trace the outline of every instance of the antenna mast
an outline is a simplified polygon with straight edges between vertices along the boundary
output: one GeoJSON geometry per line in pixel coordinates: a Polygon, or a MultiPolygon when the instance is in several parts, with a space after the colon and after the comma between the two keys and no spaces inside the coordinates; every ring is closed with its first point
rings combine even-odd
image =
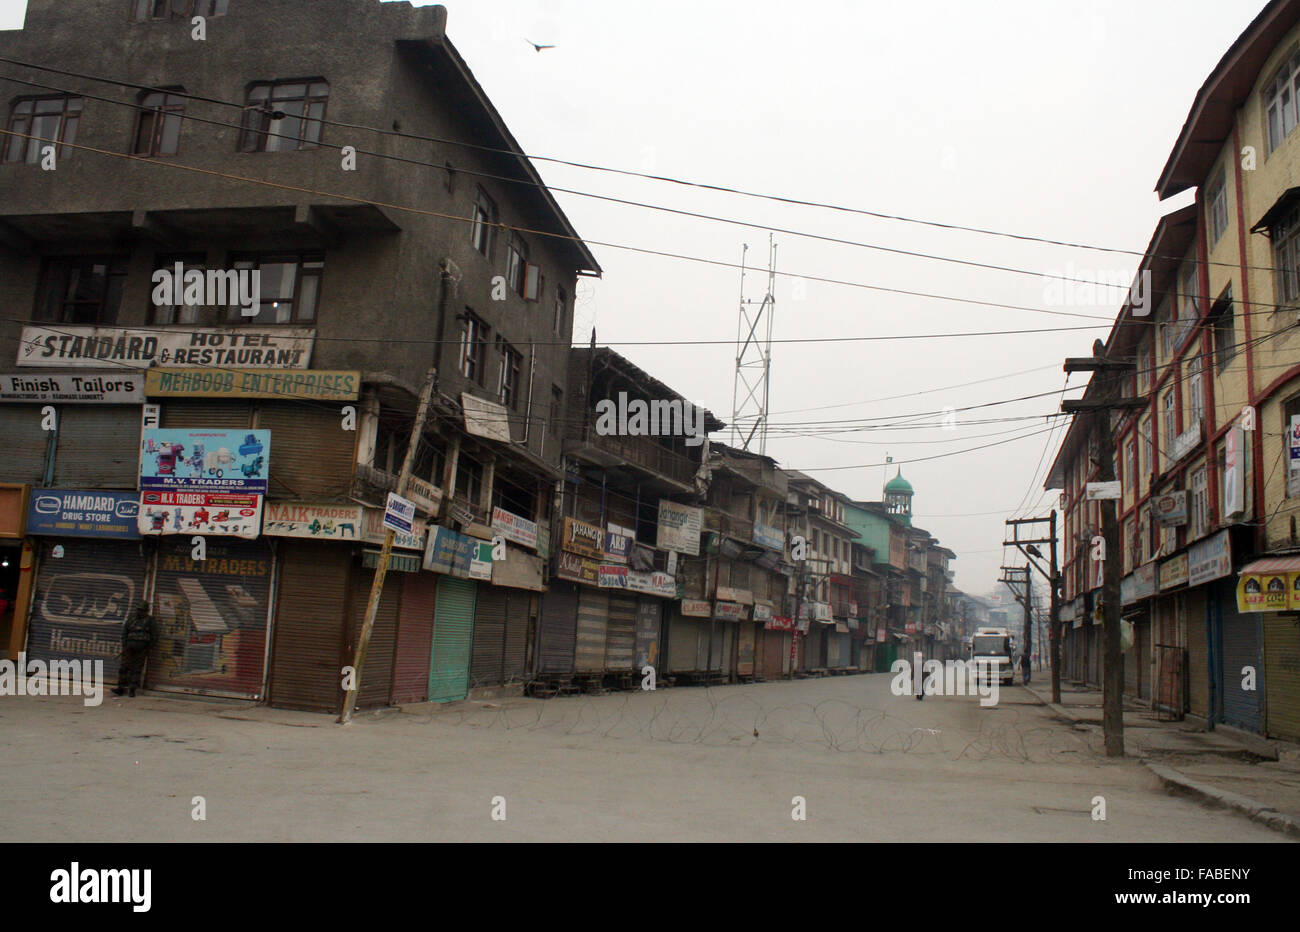
{"type": "Polygon", "coordinates": [[[766,293],[760,301],[746,300],[744,291],[746,244],[742,248],[741,278],[731,430],[731,446],[765,455],[768,426],[772,325],[775,308],[775,268],[776,246],[770,233],[766,293]]]}

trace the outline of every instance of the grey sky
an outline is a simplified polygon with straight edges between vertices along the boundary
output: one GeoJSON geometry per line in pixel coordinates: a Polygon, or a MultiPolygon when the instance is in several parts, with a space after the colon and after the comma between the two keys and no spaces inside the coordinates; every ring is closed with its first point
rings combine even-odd
{"type": "MultiPolygon", "coordinates": [[[[1087,4],[1017,0],[978,4],[949,0],[926,3],[667,0],[648,5],[581,0],[448,0],[448,32],[526,151],[917,218],[1141,251],[1160,215],[1189,202],[1186,195],[1161,205],[1151,190],[1198,87],[1233,40],[1263,6],[1263,0],[1100,0],[1087,4]],[[535,53],[524,38],[557,46],[535,53]]],[[[864,431],[831,438],[788,436],[807,421],[882,419],[1057,390],[1064,384],[1063,356],[1086,354],[1095,336],[1104,336],[1119,302],[1049,308],[1105,317],[1094,320],[984,307],[811,282],[797,301],[789,278],[779,278],[774,336],[778,339],[1086,326],[1097,329],[998,337],[774,346],[769,455],[857,498],[878,499],[885,472],[880,466],[822,471],[813,467],[881,464],[889,452],[916,488],[916,521],[957,553],[956,585],[977,594],[994,587],[1005,516],[1049,508],[1041,479],[1062,432],[1037,435],[962,455],[943,455],[1041,430],[1043,419],[972,425],[974,419],[1049,414],[1059,409],[1054,396],[957,415],[956,430],[943,430],[940,415],[921,419],[929,429],[864,431]],[[1000,376],[993,382],[946,390],[942,387],[1000,376]]],[[[1015,275],[778,235],[778,271],[1048,309],[1044,273],[1113,279],[1136,266],[1132,256],[1059,248],[746,198],[538,163],[550,184],[819,234],[1031,270],[1036,275],[1015,275]]],[[[727,421],[731,413],[734,346],[625,346],[648,340],[735,340],[738,271],[592,246],[606,274],[579,295],[575,338],[585,343],[594,323],[599,339],[727,421]]],[[[583,237],[735,263],[747,241],[751,263],[764,263],[767,233],[560,194],[559,200],[583,237]]],[[[25,2],[0,0],[0,29],[19,26],[25,2]]],[[[747,292],[759,298],[763,276],[750,273],[747,292]]]]}

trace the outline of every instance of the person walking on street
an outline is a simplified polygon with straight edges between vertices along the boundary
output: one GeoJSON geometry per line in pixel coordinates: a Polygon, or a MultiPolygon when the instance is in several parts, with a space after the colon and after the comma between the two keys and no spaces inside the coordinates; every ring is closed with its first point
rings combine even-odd
{"type": "Polygon", "coordinates": [[[1024,685],[1029,685],[1031,677],[1031,660],[1029,651],[1025,650],[1021,656],[1022,680],[1024,685]]]}
{"type": "Polygon", "coordinates": [[[118,685],[112,691],[113,695],[120,696],[129,691],[131,697],[135,696],[137,688],[142,688],[142,679],[145,662],[152,647],[158,638],[158,628],[156,620],[150,612],[148,603],[140,602],[130,619],[126,622],[123,632],[123,646],[119,659],[118,685]]]}

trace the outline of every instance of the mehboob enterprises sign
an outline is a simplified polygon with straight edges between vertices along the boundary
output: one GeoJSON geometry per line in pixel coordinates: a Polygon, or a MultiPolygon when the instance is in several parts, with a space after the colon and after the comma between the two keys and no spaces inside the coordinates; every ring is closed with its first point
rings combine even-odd
{"type": "Polygon", "coordinates": [[[233,367],[249,369],[305,369],[309,364],[316,332],[310,329],[260,330],[240,328],[218,328],[183,330],[133,329],[107,327],[61,326],[54,328],[29,326],[22,329],[17,366],[82,368],[96,364],[143,369],[153,366],[184,367],[233,367]]]}

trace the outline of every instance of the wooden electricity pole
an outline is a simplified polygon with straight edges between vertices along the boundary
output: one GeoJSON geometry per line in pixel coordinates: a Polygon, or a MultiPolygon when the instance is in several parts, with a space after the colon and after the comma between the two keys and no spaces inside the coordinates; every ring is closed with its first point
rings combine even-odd
{"type": "MultiPolygon", "coordinates": [[[[389,528],[385,534],[385,538],[376,567],[353,662],[352,688],[347,691],[342,712],[338,720],[340,724],[349,724],[357,700],[361,676],[389,564],[396,532],[389,528]]],[[[418,408],[397,484],[396,495],[404,496],[429,410],[433,391],[437,380],[437,369],[430,368],[420,397],[418,408]]]]}
{"type": "MultiPolygon", "coordinates": [[[[1103,727],[1106,755],[1111,757],[1124,755],[1122,688],[1123,680],[1120,628],[1121,616],[1121,553],[1116,509],[1119,495],[1105,494],[1099,496],[1104,547],[1102,600],[1103,604],[1103,727]]],[[[1118,398],[1116,389],[1121,375],[1135,368],[1132,362],[1112,362],[1104,359],[1104,345],[1097,341],[1092,358],[1066,358],[1064,372],[1090,371],[1101,373],[1091,384],[1097,387],[1097,397],[1062,402],[1062,411],[1069,413],[1091,412],[1093,424],[1093,440],[1098,483],[1110,483],[1115,481],[1112,418],[1114,410],[1133,410],[1146,407],[1147,402],[1134,398],[1118,398]]]]}
{"type": "Polygon", "coordinates": [[[1005,523],[1012,531],[1012,540],[1004,540],[1004,546],[1015,546],[1027,557],[1028,565],[1039,571],[1048,582],[1050,599],[1049,620],[1049,641],[1052,689],[1052,702],[1059,704],[1061,700],[1060,692],[1061,656],[1060,604],[1059,600],[1060,588],[1057,551],[1056,514],[1054,509],[1047,518],[1008,519],[1005,523]],[[1020,526],[1049,523],[1048,538],[1023,539],[1019,537],[1020,526]],[[1050,563],[1046,569],[1041,565],[1042,555],[1036,544],[1050,544],[1050,563]]]}

